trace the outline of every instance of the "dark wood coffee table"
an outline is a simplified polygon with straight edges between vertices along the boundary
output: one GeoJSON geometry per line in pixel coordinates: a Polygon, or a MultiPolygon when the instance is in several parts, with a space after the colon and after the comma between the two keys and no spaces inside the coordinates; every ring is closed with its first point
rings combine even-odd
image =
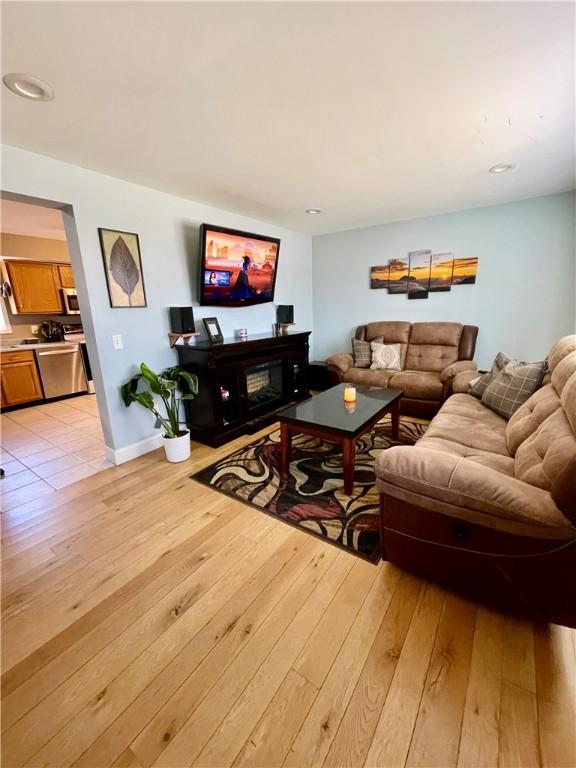
{"type": "Polygon", "coordinates": [[[387,413],[391,413],[393,439],[397,440],[399,436],[399,403],[404,391],[397,389],[387,389],[360,385],[356,387],[357,396],[354,409],[344,402],[344,384],[339,384],[309,399],[280,411],[277,416],[281,426],[281,471],[284,475],[288,474],[291,455],[291,439],[293,434],[304,433],[341,444],[343,453],[344,488],[346,494],[351,495],[353,488],[355,464],[355,444],[358,437],[370,430],[387,413]]]}

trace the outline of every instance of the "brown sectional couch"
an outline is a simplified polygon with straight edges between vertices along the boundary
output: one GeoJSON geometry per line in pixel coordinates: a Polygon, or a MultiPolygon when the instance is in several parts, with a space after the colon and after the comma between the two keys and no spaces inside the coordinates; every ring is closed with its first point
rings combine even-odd
{"type": "Polygon", "coordinates": [[[407,569],[508,610],[529,614],[531,617],[576,627],[576,335],[563,338],[552,349],[548,359],[551,377],[508,421],[488,409],[474,396],[463,393],[450,396],[415,447],[394,447],[383,452],[376,462],[377,486],[381,493],[383,557],[407,569]]]}
{"type": "Polygon", "coordinates": [[[334,383],[346,382],[404,389],[404,394],[401,403],[401,412],[427,416],[434,415],[441,404],[452,391],[452,382],[458,373],[468,370],[478,376],[476,365],[472,361],[474,353],[478,328],[457,323],[413,323],[398,321],[372,322],[357,328],[355,338],[368,341],[382,338],[385,344],[401,344],[401,361],[403,370],[397,371],[355,368],[353,354],[339,353],[327,358],[326,364],[334,383]]]}

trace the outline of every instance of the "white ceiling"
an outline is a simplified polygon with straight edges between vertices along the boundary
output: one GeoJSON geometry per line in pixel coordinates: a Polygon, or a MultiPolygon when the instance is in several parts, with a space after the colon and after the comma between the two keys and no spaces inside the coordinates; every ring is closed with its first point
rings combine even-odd
{"type": "Polygon", "coordinates": [[[574,4],[553,2],[471,3],[335,3],[3,2],[3,72],[30,72],[54,85],[57,99],[49,103],[33,103],[3,90],[3,142],[190,198],[306,232],[321,233],[562,191],[574,188],[574,4]],[[490,165],[515,162],[516,170],[499,176],[487,173],[490,165]],[[303,214],[308,206],[325,209],[320,217],[303,214]]]}
{"type": "Polygon", "coordinates": [[[0,202],[0,231],[6,233],[62,240],[66,240],[65,228],[61,211],[57,209],[3,199],[0,202]]]}

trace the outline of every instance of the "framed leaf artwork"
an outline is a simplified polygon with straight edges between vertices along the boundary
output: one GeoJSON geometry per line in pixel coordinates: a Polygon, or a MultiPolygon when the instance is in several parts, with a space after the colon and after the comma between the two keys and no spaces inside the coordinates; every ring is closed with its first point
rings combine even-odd
{"type": "Polygon", "coordinates": [[[125,307],[147,307],[143,277],[138,234],[99,228],[100,243],[104,262],[108,290],[111,308],[125,307]]]}

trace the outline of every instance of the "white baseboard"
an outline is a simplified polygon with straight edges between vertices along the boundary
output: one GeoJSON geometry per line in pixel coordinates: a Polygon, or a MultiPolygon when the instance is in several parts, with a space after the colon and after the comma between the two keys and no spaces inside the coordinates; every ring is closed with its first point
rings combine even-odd
{"type": "Polygon", "coordinates": [[[160,433],[118,449],[113,449],[105,445],[105,453],[106,459],[116,465],[124,463],[161,447],[163,438],[160,433]]]}

